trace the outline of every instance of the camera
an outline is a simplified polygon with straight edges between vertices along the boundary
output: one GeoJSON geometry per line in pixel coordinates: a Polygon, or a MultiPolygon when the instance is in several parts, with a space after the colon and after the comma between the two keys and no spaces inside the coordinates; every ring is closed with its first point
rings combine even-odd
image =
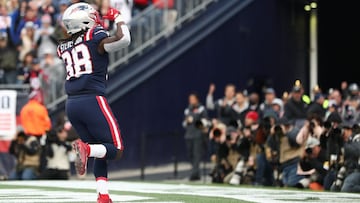
{"type": "Polygon", "coordinates": [[[219,137],[223,134],[222,133],[221,129],[217,128],[215,128],[214,127],[213,132],[214,137],[219,137]]]}
{"type": "Polygon", "coordinates": [[[307,155],[311,155],[313,151],[312,148],[306,148],[305,151],[307,155]]]}
{"type": "Polygon", "coordinates": [[[279,138],[283,138],[281,137],[285,136],[285,132],[284,134],[283,129],[281,125],[275,125],[274,128],[274,136],[278,137],[279,138]]]}
{"type": "Polygon", "coordinates": [[[274,130],[275,134],[278,134],[283,133],[282,128],[280,125],[275,125],[274,130]]]}
{"type": "Polygon", "coordinates": [[[315,122],[311,121],[309,124],[309,128],[312,129],[316,128],[315,127],[315,122]]]}
{"type": "Polygon", "coordinates": [[[195,127],[199,129],[210,128],[212,124],[211,123],[209,120],[203,118],[203,119],[196,120],[194,123],[195,127]]]}
{"type": "Polygon", "coordinates": [[[231,134],[226,134],[226,139],[227,141],[231,141],[232,139],[231,134]]]}
{"type": "Polygon", "coordinates": [[[324,128],[329,129],[333,126],[332,125],[331,122],[327,121],[325,121],[324,124],[324,128]]]}

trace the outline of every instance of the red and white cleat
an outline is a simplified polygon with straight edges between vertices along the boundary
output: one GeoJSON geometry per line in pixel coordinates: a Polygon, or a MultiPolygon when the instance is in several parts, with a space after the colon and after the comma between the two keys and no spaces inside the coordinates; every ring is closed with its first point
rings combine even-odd
{"type": "Polygon", "coordinates": [[[100,194],[100,192],[97,199],[97,203],[112,203],[112,201],[109,196],[108,194],[100,194]]]}
{"type": "Polygon", "coordinates": [[[79,175],[84,175],[86,172],[88,156],[88,145],[80,140],[76,140],[73,144],[73,147],[76,153],[75,166],[76,170],[79,175]]]}

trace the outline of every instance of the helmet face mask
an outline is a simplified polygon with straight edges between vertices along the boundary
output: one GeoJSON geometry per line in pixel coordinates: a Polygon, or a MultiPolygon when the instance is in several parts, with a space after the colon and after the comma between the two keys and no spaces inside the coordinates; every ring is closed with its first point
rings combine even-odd
{"type": "Polygon", "coordinates": [[[74,34],[82,30],[85,30],[93,27],[98,24],[98,13],[90,4],[84,3],[75,3],[77,4],[73,4],[66,9],[63,15],[62,21],[66,29],[68,34],[74,34]]]}

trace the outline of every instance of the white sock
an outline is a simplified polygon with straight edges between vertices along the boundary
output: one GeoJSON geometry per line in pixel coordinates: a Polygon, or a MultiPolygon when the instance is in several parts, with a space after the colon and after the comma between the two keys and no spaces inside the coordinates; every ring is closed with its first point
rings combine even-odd
{"type": "Polygon", "coordinates": [[[101,144],[91,144],[89,145],[90,149],[89,157],[102,158],[104,158],[106,154],[107,151],[105,146],[101,144]]]}
{"type": "Polygon", "coordinates": [[[97,193],[103,194],[107,194],[109,193],[108,190],[108,179],[104,177],[99,177],[97,178],[96,179],[97,193]]]}

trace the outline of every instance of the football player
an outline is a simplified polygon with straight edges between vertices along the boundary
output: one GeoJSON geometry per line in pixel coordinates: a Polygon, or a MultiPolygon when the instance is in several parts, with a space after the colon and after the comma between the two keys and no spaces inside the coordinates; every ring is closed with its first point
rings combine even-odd
{"type": "Polygon", "coordinates": [[[77,155],[75,162],[75,167],[78,174],[83,176],[86,172],[88,157],[94,157],[94,175],[96,179],[98,196],[97,203],[107,203],[112,202],[108,190],[108,179],[107,160],[113,160],[121,157],[124,147],[119,127],[105,96],[105,91],[107,76],[107,67],[109,62],[108,53],[122,49],[130,44],[130,32],[119,11],[115,9],[110,8],[107,15],[102,17],[114,22],[116,26],[116,32],[112,37],[101,25],[99,16],[97,11],[89,4],[81,2],[73,4],[66,9],[63,15],[62,21],[67,31],[69,38],[60,41],[57,50],[59,57],[63,60],[66,70],[66,80],[65,87],[68,97],[66,103],[66,112],[70,121],[79,135],[81,140],[75,141],[73,146],[77,155]]]}

